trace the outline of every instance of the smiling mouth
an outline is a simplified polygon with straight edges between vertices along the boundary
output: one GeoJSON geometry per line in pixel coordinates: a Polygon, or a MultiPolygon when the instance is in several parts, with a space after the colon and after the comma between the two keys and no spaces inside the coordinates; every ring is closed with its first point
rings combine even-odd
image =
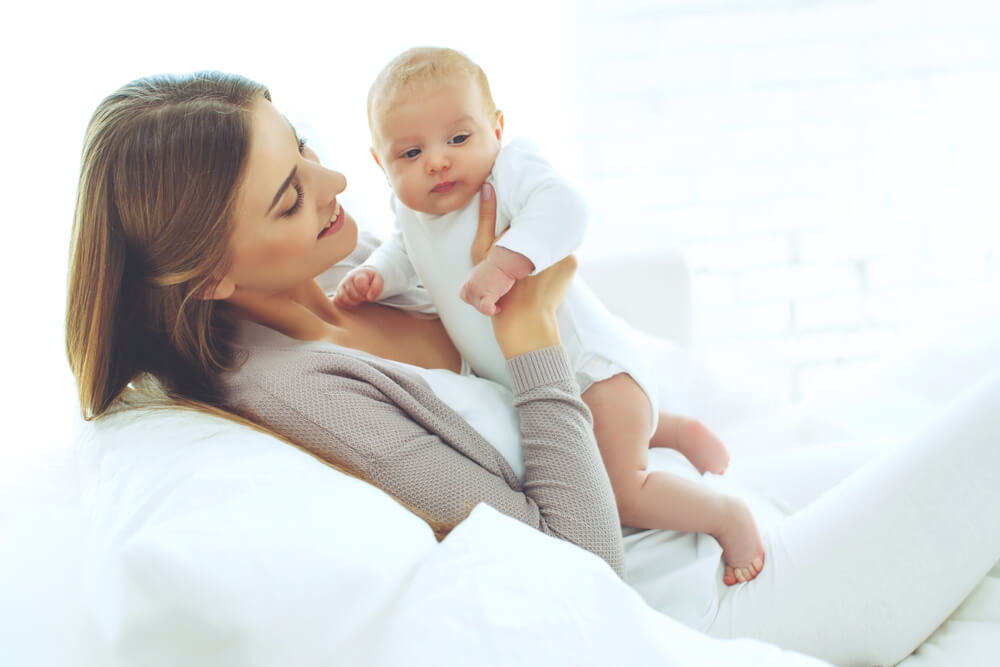
{"type": "Polygon", "coordinates": [[[327,235],[336,231],[340,226],[343,221],[343,209],[338,201],[335,206],[331,220],[325,225],[316,238],[322,238],[327,235]]]}
{"type": "Polygon", "coordinates": [[[434,187],[431,191],[433,193],[445,193],[451,190],[455,185],[455,181],[449,181],[440,183],[434,187]]]}

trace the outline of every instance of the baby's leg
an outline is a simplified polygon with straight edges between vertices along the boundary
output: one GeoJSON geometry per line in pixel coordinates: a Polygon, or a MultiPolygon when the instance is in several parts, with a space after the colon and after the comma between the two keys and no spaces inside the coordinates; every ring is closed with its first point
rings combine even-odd
{"type": "Polygon", "coordinates": [[[595,436],[614,491],[622,524],[633,527],[708,533],[717,539],[722,547],[726,568],[724,580],[729,585],[749,580],[756,576],[763,564],[763,549],[757,527],[747,506],[741,500],[717,493],[700,484],[663,471],[647,471],[650,419],[648,398],[635,381],[627,374],[619,374],[590,386],[582,396],[593,414],[595,436]]]}
{"type": "Polygon", "coordinates": [[[649,442],[649,447],[665,447],[674,449],[684,455],[700,473],[709,472],[721,474],[726,470],[729,463],[729,453],[721,440],[698,420],[660,411],[657,428],[649,442]]]}
{"type": "Polygon", "coordinates": [[[1000,375],[954,404],[931,429],[871,461],[765,535],[768,566],[752,583],[727,590],[709,634],[724,637],[753,637],[841,664],[895,664],[917,647],[961,602],[1000,558],[1000,412],[1000,375]]]}

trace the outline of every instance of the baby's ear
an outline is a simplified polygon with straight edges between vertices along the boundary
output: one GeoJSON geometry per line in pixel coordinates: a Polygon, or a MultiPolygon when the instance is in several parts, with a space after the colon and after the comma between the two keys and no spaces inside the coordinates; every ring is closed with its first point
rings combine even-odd
{"type": "Polygon", "coordinates": [[[374,147],[370,147],[370,152],[375,161],[383,172],[386,171],[374,147]]]}
{"type": "Polygon", "coordinates": [[[498,141],[501,140],[504,127],[504,118],[502,110],[497,110],[496,112],[495,131],[498,141]]]}

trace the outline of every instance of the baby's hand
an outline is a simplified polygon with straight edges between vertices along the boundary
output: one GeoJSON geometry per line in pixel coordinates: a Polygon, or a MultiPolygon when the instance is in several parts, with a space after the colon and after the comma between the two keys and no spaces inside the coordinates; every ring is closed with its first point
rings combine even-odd
{"type": "Polygon", "coordinates": [[[492,316],[500,311],[496,302],[510,290],[516,282],[514,278],[487,260],[474,267],[460,291],[460,298],[467,303],[475,307],[484,315],[492,316]]]}
{"type": "Polygon", "coordinates": [[[338,286],[333,299],[334,303],[340,306],[351,307],[356,306],[363,302],[376,300],[384,288],[384,279],[376,270],[370,267],[362,266],[353,270],[344,277],[338,286]]]}
{"type": "MultiPolygon", "coordinates": [[[[509,291],[516,281],[531,274],[535,267],[531,260],[521,254],[504,247],[494,245],[489,250],[485,258],[474,267],[460,291],[460,299],[475,307],[485,316],[494,316],[500,309],[495,303],[509,291]]],[[[477,259],[474,255],[473,262],[477,259]]]]}

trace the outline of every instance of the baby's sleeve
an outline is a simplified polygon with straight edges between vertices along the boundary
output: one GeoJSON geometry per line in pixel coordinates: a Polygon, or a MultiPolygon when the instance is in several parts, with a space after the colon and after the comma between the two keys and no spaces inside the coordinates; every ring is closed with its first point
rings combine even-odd
{"type": "Polygon", "coordinates": [[[588,211],[582,195],[543,158],[532,141],[519,137],[502,149],[494,165],[493,174],[500,209],[510,217],[510,229],[496,244],[528,257],[534,265],[534,273],[540,272],[573,252],[582,242],[588,221],[588,211]]]}
{"type": "Polygon", "coordinates": [[[408,255],[400,226],[397,208],[398,204],[394,195],[389,202],[396,214],[394,231],[390,238],[379,246],[369,257],[364,264],[377,270],[384,280],[384,287],[379,299],[403,294],[419,285],[419,279],[408,255]]]}

